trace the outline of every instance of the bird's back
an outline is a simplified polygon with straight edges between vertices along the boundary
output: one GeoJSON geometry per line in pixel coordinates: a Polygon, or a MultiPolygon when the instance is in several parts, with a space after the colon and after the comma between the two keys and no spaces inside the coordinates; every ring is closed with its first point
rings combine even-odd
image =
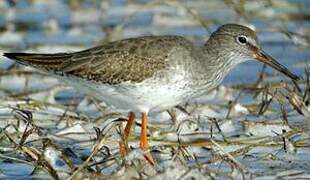
{"type": "Polygon", "coordinates": [[[96,81],[101,83],[118,84],[126,81],[137,82],[141,82],[144,80],[153,76],[155,72],[165,68],[169,65],[170,56],[174,49],[181,49],[190,51],[193,47],[192,43],[183,38],[178,36],[146,36],[142,37],[126,39],[105,44],[92,48],[78,52],[68,53],[44,54],[20,53],[6,53],[3,55],[18,62],[25,65],[29,65],[58,75],[71,75],[85,79],[96,81]]]}

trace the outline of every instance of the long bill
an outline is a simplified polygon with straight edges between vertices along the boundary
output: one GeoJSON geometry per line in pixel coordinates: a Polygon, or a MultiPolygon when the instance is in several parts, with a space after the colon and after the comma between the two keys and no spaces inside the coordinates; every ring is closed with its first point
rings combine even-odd
{"type": "Polygon", "coordinates": [[[292,79],[294,81],[298,81],[300,78],[296,75],[292,73],[284,66],[278,62],[262,50],[260,49],[256,49],[254,56],[254,58],[261,62],[262,62],[270,66],[280,72],[292,79]]]}

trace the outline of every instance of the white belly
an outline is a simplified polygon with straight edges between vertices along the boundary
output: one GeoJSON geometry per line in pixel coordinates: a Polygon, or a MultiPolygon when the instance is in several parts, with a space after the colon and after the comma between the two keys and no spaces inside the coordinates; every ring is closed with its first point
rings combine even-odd
{"type": "Polygon", "coordinates": [[[190,93],[190,89],[186,88],[187,81],[182,80],[177,83],[159,83],[161,84],[147,83],[148,84],[141,83],[138,85],[134,86],[126,84],[116,85],[101,84],[84,80],[79,79],[72,77],[70,78],[66,77],[61,79],[65,80],[69,84],[73,86],[84,93],[95,97],[103,101],[107,104],[119,109],[137,112],[150,112],[166,110],[187,100],[190,93]]]}

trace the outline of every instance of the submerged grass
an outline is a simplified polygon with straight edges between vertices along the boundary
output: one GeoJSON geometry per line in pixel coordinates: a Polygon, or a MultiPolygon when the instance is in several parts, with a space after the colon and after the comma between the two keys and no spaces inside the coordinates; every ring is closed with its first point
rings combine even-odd
{"type": "MultiPolygon", "coordinates": [[[[305,70],[302,80],[297,83],[279,80],[277,75],[267,73],[265,65],[253,84],[246,83],[215,89],[218,101],[205,106],[201,104],[188,104],[179,106],[162,114],[159,119],[164,119],[166,123],[155,122],[150,124],[149,129],[150,148],[146,150],[152,152],[158,164],[154,167],[148,164],[143,157],[143,153],[138,147],[138,134],[141,124],[137,121],[129,139],[130,152],[127,157],[122,156],[119,150],[119,144],[122,140],[123,134],[123,127],[127,120],[119,113],[109,109],[99,102],[89,97],[65,100],[63,103],[47,100],[55,97],[54,86],[37,90],[28,88],[29,77],[38,76],[43,79],[48,78],[46,74],[23,70],[13,65],[5,70],[0,70],[0,79],[14,76],[26,78],[24,89],[19,90],[1,87],[0,108],[1,129],[0,138],[0,157],[3,164],[21,163],[32,168],[32,172],[27,176],[34,177],[51,177],[55,179],[76,179],[89,178],[93,179],[130,178],[169,178],[182,179],[191,178],[198,179],[203,177],[218,178],[245,179],[264,176],[263,172],[274,177],[286,177],[282,175],[288,168],[298,170],[298,175],[305,177],[310,176],[308,172],[310,164],[306,156],[309,155],[310,113],[310,77],[309,69],[305,70]],[[45,92],[49,97],[39,99],[30,97],[45,92]],[[250,97],[250,102],[243,104],[243,97],[250,97]],[[281,168],[282,163],[286,163],[287,167],[281,168]],[[227,96],[236,97],[230,100],[227,96]]],[[[181,1],[156,1],[143,4],[113,28],[113,32],[120,36],[130,18],[143,11],[157,7],[166,6],[173,7],[194,19],[209,32],[211,24],[217,24],[216,20],[203,17],[185,3],[181,1]]],[[[259,17],[255,12],[250,13],[246,11],[246,0],[236,1],[225,0],[223,4],[233,11],[247,23],[250,19],[259,17]]],[[[299,41],[309,38],[296,32],[281,29],[272,30],[282,33],[289,37],[291,43],[309,45],[299,41]]],[[[109,33],[105,40],[110,40],[116,37],[109,33]]],[[[294,174],[287,173],[287,177],[299,177],[294,174]]],[[[73,7],[80,7],[79,5],[69,1],[73,7]]],[[[274,3],[268,3],[268,7],[272,7],[274,3]]]]}
{"type": "MultiPolygon", "coordinates": [[[[41,170],[48,172],[51,177],[58,179],[65,177],[70,179],[92,177],[125,177],[133,175],[139,177],[158,176],[165,171],[159,167],[165,165],[168,159],[173,162],[182,162],[174,168],[181,166],[187,169],[182,176],[186,177],[194,168],[204,175],[215,177],[241,178],[246,179],[251,173],[247,164],[243,164],[239,157],[251,156],[251,152],[258,148],[281,149],[288,154],[295,153],[301,148],[310,148],[310,142],[307,135],[310,131],[310,127],[299,127],[289,121],[298,115],[305,116],[310,112],[308,107],[309,95],[309,74],[306,70],[304,81],[298,82],[305,88],[300,92],[290,84],[282,82],[274,83],[258,90],[250,91],[246,88],[245,92],[253,95],[253,102],[257,102],[254,114],[260,117],[274,115],[279,116],[280,120],[275,122],[261,121],[252,122],[246,119],[234,119],[237,117],[233,112],[231,116],[227,115],[222,119],[209,117],[207,121],[197,120],[193,113],[186,112],[186,107],[180,108],[187,116],[185,121],[170,122],[171,129],[156,123],[150,126],[150,140],[153,145],[149,148],[157,158],[158,167],[151,167],[143,158],[143,154],[137,149],[138,139],[134,134],[129,137],[129,141],[132,151],[128,157],[122,157],[118,149],[118,143],[122,134],[121,125],[125,123],[126,119],[112,119],[116,115],[111,115],[112,120],[100,128],[88,129],[86,134],[93,134],[89,140],[83,141],[76,139],[70,139],[79,144],[70,145],[64,136],[53,135],[53,128],[49,127],[49,130],[37,125],[38,120],[33,118],[37,110],[44,109],[54,105],[40,101],[39,106],[34,101],[23,101],[14,96],[18,102],[13,106],[9,107],[13,116],[7,125],[1,129],[2,147],[6,146],[0,154],[2,158],[14,162],[32,166],[33,170],[32,174],[41,170]],[[228,129],[222,130],[224,124],[232,120],[241,123],[242,127],[239,131],[245,132],[256,127],[267,128],[278,127],[284,129],[279,133],[276,129],[273,135],[260,136],[252,135],[248,136],[226,133],[228,129]],[[82,148],[85,143],[91,145],[89,155],[82,157],[71,148],[82,148]],[[218,163],[224,163],[224,169],[218,168],[214,169],[207,166],[218,163]],[[60,169],[55,161],[62,161],[66,169],[60,169]],[[196,152],[197,148],[207,152],[207,154],[196,152]],[[280,109],[271,106],[271,104],[279,104],[280,109]],[[280,92],[278,87],[285,87],[284,91],[280,92]],[[68,149],[75,155],[68,155],[68,149]],[[138,169],[147,164],[148,168],[138,169]],[[51,152],[59,152],[53,157],[51,152]],[[305,136],[295,140],[296,136],[305,136]],[[176,137],[178,141],[174,140],[170,137],[176,137]],[[291,128],[284,131],[286,126],[291,128]],[[75,163],[78,158],[80,163],[75,163]],[[207,129],[200,127],[204,125],[207,129]],[[108,172],[104,173],[109,168],[108,172]]],[[[57,127],[71,117],[67,115],[68,110],[64,110],[62,115],[58,116],[59,120],[53,121],[57,127]]],[[[75,118],[83,126],[92,121],[96,122],[98,118],[89,117],[86,123],[78,113],[75,118]]],[[[234,104],[238,103],[238,97],[234,103],[230,102],[226,108],[228,112],[232,111],[234,104]]],[[[102,111],[101,105],[94,103],[98,111],[102,111]]],[[[70,128],[70,124],[65,125],[62,129],[70,128]]],[[[141,125],[136,122],[136,129],[141,125]]],[[[258,156],[263,157],[263,152],[258,156]]]]}

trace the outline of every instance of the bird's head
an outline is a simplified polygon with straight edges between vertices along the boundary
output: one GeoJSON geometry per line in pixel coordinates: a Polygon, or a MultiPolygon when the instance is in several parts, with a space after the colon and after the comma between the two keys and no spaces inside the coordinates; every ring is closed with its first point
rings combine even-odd
{"type": "Polygon", "coordinates": [[[227,24],[220,27],[211,35],[210,40],[211,43],[216,44],[213,48],[216,46],[221,47],[221,50],[231,54],[237,61],[242,62],[247,60],[254,59],[266,64],[277,70],[281,72],[290,78],[295,81],[299,80],[299,77],[290,72],[286,67],[282,65],[269,55],[262,50],[259,43],[256,33],[251,29],[247,27],[241,25],[235,24],[227,24]]]}

